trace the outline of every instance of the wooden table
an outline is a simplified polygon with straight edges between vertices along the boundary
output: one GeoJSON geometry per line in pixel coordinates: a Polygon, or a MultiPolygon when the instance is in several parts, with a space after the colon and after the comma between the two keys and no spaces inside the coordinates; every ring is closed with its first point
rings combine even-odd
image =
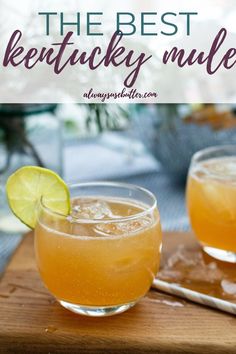
{"type": "MultiPolygon", "coordinates": [[[[52,297],[41,283],[35,265],[33,251],[33,235],[28,235],[18,249],[8,267],[0,283],[0,353],[114,353],[161,353],[182,354],[186,353],[217,354],[236,354],[236,318],[232,316],[191,303],[151,290],[141,302],[130,310],[120,315],[101,319],[97,318],[89,318],[76,315],[62,308],[52,297]],[[183,306],[172,306],[168,303],[176,301],[183,306]]],[[[187,235],[176,234],[164,237],[171,245],[187,235]]]]}

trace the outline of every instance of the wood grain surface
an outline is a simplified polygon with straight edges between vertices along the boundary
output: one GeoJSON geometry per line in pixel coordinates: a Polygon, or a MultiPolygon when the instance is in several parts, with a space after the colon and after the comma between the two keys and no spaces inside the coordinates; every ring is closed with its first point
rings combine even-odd
{"type": "MultiPolygon", "coordinates": [[[[187,353],[216,354],[236,354],[236,318],[230,315],[198,305],[181,300],[152,290],[132,309],[120,315],[101,319],[83,317],[72,313],[61,307],[48,292],[41,282],[35,266],[32,235],[28,235],[17,250],[0,282],[0,353],[113,353],[160,353],[183,354],[187,353]]],[[[165,252],[182,242],[194,244],[192,236],[185,234],[164,234],[165,252]]]]}

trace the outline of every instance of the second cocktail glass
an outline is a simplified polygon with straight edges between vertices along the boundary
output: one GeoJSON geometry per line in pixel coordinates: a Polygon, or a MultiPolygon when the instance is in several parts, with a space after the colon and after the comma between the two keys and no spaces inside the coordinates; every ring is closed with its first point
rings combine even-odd
{"type": "Polygon", "coordinates": [[[208,148],[198,152],[193,156],[189,172],[187,187],[187,203],[191,224],[196,236],[207,253],[220,260],[229,262],[236,263],[236,146],[223,146],[208,148]]]}

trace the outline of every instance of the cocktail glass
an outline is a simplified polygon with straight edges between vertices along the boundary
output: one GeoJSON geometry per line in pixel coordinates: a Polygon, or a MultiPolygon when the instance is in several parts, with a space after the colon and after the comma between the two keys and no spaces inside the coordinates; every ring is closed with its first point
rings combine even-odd
{"type": "Polygon", "coordinates": [[[187,187],[187,202],[188,210],[192,227],[205,252],[219,260],[236,263],[236,146],[232,145],[228,146],[221,146],[204,149],[196,153],[193,157],[189,171],[187,187]]]}
{"type": "Polygon", "coordinates": [[[159,266],[162,239],[160,221],[156,200],[152,193],[142,188],[136,186],[116,183],[98,182],[100,183],[86,183],[70,186],[72,210],[69,216],[58,214],[47,208],[42,198],[38,210],[38,218],[35,230],[35,244],[36,258],[41,278],[48,289],[64,307],[76,313],[91,316],[106,316],[120,313],[130,308],[147,293],[158,270],[159,266]]]}

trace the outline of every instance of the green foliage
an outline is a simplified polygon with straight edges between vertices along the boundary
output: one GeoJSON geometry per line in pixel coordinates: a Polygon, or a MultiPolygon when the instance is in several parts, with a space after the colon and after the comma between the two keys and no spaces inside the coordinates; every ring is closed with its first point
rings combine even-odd
{"type": "Polygon", "coordinates": [[[94,124],[96,125],[98,132],[102,132],[105,130],[120,130],[126,128],[129,117],[128,106],[123,104],[124,105],[114,104],[90,104],[86,106],[87,110],[86,125],[87,129],[90,130],[94,124]]]}

